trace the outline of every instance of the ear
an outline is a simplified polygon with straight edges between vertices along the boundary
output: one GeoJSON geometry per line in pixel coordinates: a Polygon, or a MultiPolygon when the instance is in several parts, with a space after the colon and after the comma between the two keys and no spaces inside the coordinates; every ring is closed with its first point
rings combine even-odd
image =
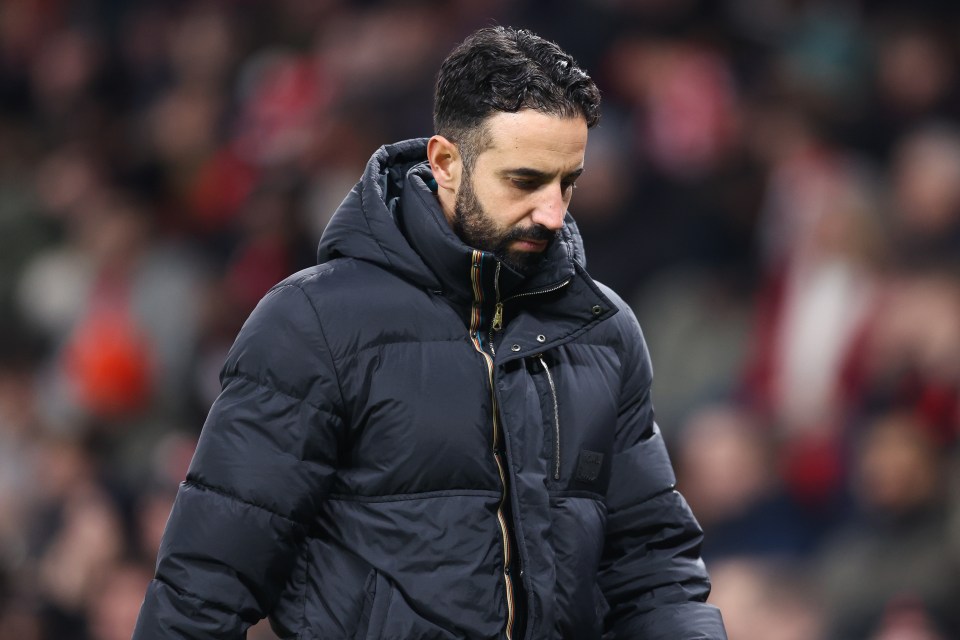
{"type": "Polygon", "coordinates": [[[458,148],[451,140],[439,135],[435,135],[429,139],[427,147],[427,155],[434,177],[439,187],[441,196],[445,192],[455,194],[459,187],[463,168],[462,159],[458,148]]]}

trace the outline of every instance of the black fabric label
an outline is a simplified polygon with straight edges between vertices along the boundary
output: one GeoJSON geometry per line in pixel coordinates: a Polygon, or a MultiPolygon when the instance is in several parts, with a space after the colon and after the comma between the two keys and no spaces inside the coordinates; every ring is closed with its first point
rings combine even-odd
{"type": "Polygon", "coordinates": [[[604,454],[583,449],[580,453],[576,474],[576,479],[585,482],[593,482],[599,477],[602,466],[604,454]]]}

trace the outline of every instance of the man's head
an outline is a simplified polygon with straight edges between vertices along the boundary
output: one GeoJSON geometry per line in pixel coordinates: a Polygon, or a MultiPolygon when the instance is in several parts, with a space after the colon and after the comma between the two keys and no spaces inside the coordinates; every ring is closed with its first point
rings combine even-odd
{"type": "Polygon", "coordinates": [[[436,133],[429,142],[428,155],[439,189],[438,195],[446,217],[460,237],[470,246],[496,253],[510,266],[523,270],[536,261],[561,226],[574,184],[582,169],[588,129],[599,120],[599,92],[591,79],[555,44],[526,31],[497,27],[479,30],[457,47],[442,64],[437,84],[434,113],[436,133]]]}

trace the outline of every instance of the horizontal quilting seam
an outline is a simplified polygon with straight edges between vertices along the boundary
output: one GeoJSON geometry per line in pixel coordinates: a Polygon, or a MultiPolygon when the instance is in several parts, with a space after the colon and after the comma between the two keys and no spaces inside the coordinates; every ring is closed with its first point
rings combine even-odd
{"type": "Polygon", "coordinates": [[[222,604],[208,600],[191,592],[184,590],[171,583],[161,576],[154,577],[154,579],[173,591],[176,592],[179,597],[197,601],[197,603],[207,606],[225,613],[239,617],[237,612],[222,604]]]}
{"type": "Polygon", "coordinates": [[[466,331],[461,335],[453,336],[449,338],[433,339],[412,337],[406,340],[386,340],[375,342],[359,348],[341,356],[337,356],[333,359],[338,363],[345,360],[352,360],[364,352],[375,349],[400,345],[414,345],[419,347],[430,344],[469,344],[469,338],[466,331]]]}
{"type": "Polygon", "coordinates": [[[552,490],[548,492],[551,499],[566,498],[578,498],[591,500],[599,502],[604,502],[604,496],[598,493],[581,490],[552,490]]]}
{"type": "Polygon", "coordinates": [[[224,378],[229,379],[234,378],[248,382],[253,385],[271,392],[288,398],[304,404],[319,411],[330,415],[339,418],[335,412],[329,408],[324,407],[308,400],[304,397],[279,389],[274,386],[247,374],[237,371],[225,374],[224,378]]]}
{"type": "Polygon", "coordinates": [[[642,508],[647,508],[651,502],[661,501],[672,498],[675,494],[679,495],[675,488],[671,486],[647,495],[636,501],[619,507],[619,508],[608,510],[610,517],[615,516],[633,509],[642,508]]]}
{"type": "Polygon", "coordinates": [[[394,502],[453,497],[483,497],[500,499],[501,495],[499,491],[480,489],[474,490],[468,489],[452,489],[412,493],[379,495],[372,496],[343,494],[331,494],[327,499],[348,502],[360,502],[367,503],[394,502]]]}
{"type": "Polygon", "coordinates": [[[196,488],[202,491],[206,491],[252,508],[262,511],[298,526],[305,526],[305,524],[290,517],[263,505],[250,501],[224,489],[196,480],[188,480],[183,483],[184,487],[191,487],[196,488]]]}

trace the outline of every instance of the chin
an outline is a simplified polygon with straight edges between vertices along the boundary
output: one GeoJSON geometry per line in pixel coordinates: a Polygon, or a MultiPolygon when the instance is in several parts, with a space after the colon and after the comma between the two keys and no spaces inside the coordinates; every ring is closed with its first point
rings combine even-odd
{"type": "Polygon", "coordinates": [[[512,251],[501,256],[501,260],[508,266],[517,271],[524,274],[539,264],[543,257],[541,252],[512,251]]]}

